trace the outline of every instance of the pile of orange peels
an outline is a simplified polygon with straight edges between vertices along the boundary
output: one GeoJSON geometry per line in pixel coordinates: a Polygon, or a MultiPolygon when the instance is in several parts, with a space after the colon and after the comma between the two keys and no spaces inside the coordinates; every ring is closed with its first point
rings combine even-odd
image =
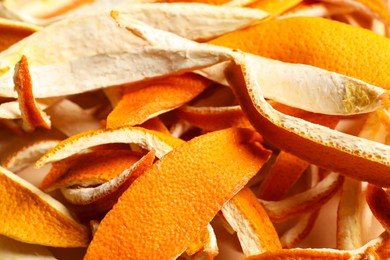
{"type": "Polygon", "coordinates": [[[378,259],[390,259],[390,38],[390,2],[385,0],[286,0],[280,1],[260,0],[126,1],[122,0],[34,1],[7,0],[0,3],[0,259],[378,259]]]}

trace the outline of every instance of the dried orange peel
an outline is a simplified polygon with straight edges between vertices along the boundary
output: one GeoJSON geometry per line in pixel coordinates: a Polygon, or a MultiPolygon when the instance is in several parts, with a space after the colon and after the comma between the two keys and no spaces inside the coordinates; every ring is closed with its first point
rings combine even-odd
{"type": "Polygon", "coordinates": [[[228,129],[210,133],[194,139],[176,148],[161,159],[145,172],[121,197],[118,202],[102,221],[87,251],[85,259],[94,259],[100,255],[120,257],[121,255],[137,259],[150,255],[165,259],[174,258],[181,254],[207,225],[217,213],[225,202],[244,186],[247,181],[256,173],[269,156],[268,152],[254,143],[257,139],[256,134],[248,129],[228,129]],[[222,180],[223,184],[216,189],[214,185],[222,180]],[[214,144],[214,149],[208,149],[209,142],[214,144]],[[195,214],[187,209],[190,207],[195,210],[195,214]],[[167,237],[175,237],[175,240],[166,240],[167,237]],[[142,207],[146,203],[148,207],[142,207]],[[123,229],[123,225],[128,228],[123,229]]]}
{"type": "Polygon", "coordinates": [[[7,224],[1,225],[0,234],[22,241],[29,243],[58,247],[86,247],[90,241],[88,229],[81,224],[75,221],[66,207],[46,194],[41,191],[31,184],[5,169],[0,166],[0,186],[2,201],[0,204],[1,210],[1,222],[7,224]]]}

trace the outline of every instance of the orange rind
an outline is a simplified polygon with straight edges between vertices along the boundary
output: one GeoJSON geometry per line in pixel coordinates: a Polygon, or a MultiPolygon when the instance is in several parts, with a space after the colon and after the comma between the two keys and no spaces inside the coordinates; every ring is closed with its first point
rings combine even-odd
{"type": "Polygon", "coordinates": [[[201,233],[197,238],[196,240],[192,242],[185,252],[185,259],[201,260],[202,259],[214,259],[214,257],[218,255],[218,248],[217,241],[213,228],[209,223],[207,226],[201,233]]]}
{"type": "Polygon", "coordinates": [[[88,229],[81,224],[75,221],[66,207],[45,193],[44,193],[31,184],[12,173],[4,168],[0,168],[0,187],[2,202],[0,205],[2,214],[1,217],[2,224],[0,228],[0,234],[25,242],[30,243],[55,247],[86,247],[90,241],[88,229]]]}
{"type": "Polygon", "coordinates": [[[176,148],[157,162],[142,175],[121,197],[118,202],[102,221],[87,251],[85,259],[94,259],[102,255],[107,258],[111,256],[138,259],[150,256],[162,259],[174,258],[181,254],[200,233],[218,212],[225,202],[241,189],[252,176],[254,176],[269,156],[269,152],[254,143],[258,139],[255,132],[245,129],[232,129],[213,132],[193,139],[185,144],[176,148]],[[171,166],[179,166],[177,173],[171,166]],[[221,184],[221,180],[223,184],[216,189],[215,183],[221,184]],[[214,149],[209,149],[211,142],[214,149]]]}
{"type": "Polygon", "coordinates": [[[249,256],[258,254],[269,251],[273,251],[281,249],[282,247],[277,233],[263,206],[258,202],[256,197],[252,191],[248,188],[244,188],[239,192],[222,207],[221,211],[225,219],[237,234],[240,243],[245,256],[249,256]]]}

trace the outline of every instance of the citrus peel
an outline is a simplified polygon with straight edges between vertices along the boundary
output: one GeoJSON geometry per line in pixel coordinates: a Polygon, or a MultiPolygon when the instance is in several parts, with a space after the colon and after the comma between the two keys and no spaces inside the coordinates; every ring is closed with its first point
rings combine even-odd
{"type": "Polygon", "coordinates": [[[225,219],[237,234],[243,251],[246,257],[268,251],[274,251],[282,248],[276,231],[265,210],[262,205],[258,202],[256,197],[252,191],[248,188],[244,187],[241,191],[237,193],[234,197],[224,204],[221,211],[225,219]]]}
{"type": "Polygon", "coordinates": [[[32,131],[38,127],[49,129],[51,128],[51,122],[49,118],[44,111],[42,111],[35,101],[29,68],[27,58],[24,56],[22,56],[21,60],[16,64],[15,69],[14,84],[15,82],[15,89],[18,94],[18,100],[22,118],[23,120],[23,126],[24,130],[28,131],[32,131]]]}
{"type": "Polygon", "coordinates": [[[256,134],[248,129],[228,129],[207,134],[196,138],[176,148],[157,162],[124,192],[118,202],[102,221],[87,251],[85,259],[93,259],[100,255],[107,257],[111,255],[118,257],[122,255],[137,259],[152,255],[159,258],[174,258],[181,254],[218,212],[224,203],[242,188],[246,183],[259,169],[269,156],[268,152],[254,143],[257,139],[256,134]],[[223,189],[216,189],[214,184],[222,181],[224,185],[218,185],[223,189]],[[174,165],[180,165],[177,172],[170,167],[174,165]],[[211,150],[209,144],[214,144],[211,150]],[[187,209],[192,208],[196,213],[187,209]],[[146,202],[148,207],[143,206],[146,202]],[[127,226],[124,230],[123,225],[127,226]],[[163,246],[164,250],[159,249],[163,246]]]}
{"type": "Polygon", "coordinates": [[[307,122],[297,118],[288,116],[278,112],[269,105],[264,98],[260,87],[257,81],[249,59],[246,59],[244,54],[240,53],[234,61],[240,65],[231,65],[226,74],[230,81],[240,102],[241,107],[252,124],[261,135],[274,145],[288,152],[292,153],[309,162],[324,168],[335,170],[352,178],[379,184],[383,186],[390,186],[390,177],[388,176],[390,161],[390,150],[388,146],[346,134],[318,125],[307,122]],[[315,154],[310,151],[317,151],[315,154]],[[295,145],[299,143],[299,147],[295,145]]]}
{"type": "Polygon", "coordinates": [[[86,227],[75,221],[66,207],[61,204],[29,183],[4,168],[0,167],[0,183],[2,196],[1,211],[2,224],[0,230],[1,234],[24,242],[49,246],[58,247],[86,247],[89,242],[89,233],[86,227]],[[14,217],[17,213],[17,218],[14,217]]]}
{"type": "Polygon", "coordinates": [[[143,148],[148,150],[152,149],[156,149],[156,156],[160,158],[174,147],[183,143],[182,140],[154,131],[138,127],[121,127],[123,128],[109,129],[104,129],[87,131],[71,137],[61,142],[38,160],[35,165],[37,167],[41,167],[46,164],[60,160],[75,154],[85,149],[98,145],[114,143],[134,143],[138,144],[143,148]]]}

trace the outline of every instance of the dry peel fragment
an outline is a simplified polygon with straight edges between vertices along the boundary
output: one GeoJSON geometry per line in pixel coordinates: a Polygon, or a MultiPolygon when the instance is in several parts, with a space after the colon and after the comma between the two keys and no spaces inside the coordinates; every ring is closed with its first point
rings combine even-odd
{"type": "Polygon", "coordinates": [[[283,13],[302,2],[304,0],[283,0],[279,1],[267,0],[259,0],[257,1],[252,1],[254,2],[247,6],[253,8],[260,9],[268,12],[275,16],[283,13]]]}
{"type": "Polygon", "coordinates": [[[41,140],[28,145],[13,153],[3,160],[2,164],[2,168],[3,167],[13,172],[17,172],[35,163],[35,161],[45,154],[49,150],[58,144],[60,140],[41,140]]]}
{"type": "Polygon", "coordinates": [[[48,195],[44,193],[31,184],[5,169],[0,166],[0,185],[1,201],[0,205],[2,214],[0,216],[2,225],[0,227],[0,234],[25,242],[56,247],[84,247],[88,245],[89,241],[89,233],[86,227],[75,221],[71,216],[69,211],[61,204],[48,195]]]}
{"type": "Polygon", "coordinates": [[[80,187],[76,187],[74,188],[70,187],[62,189],[62,193],[67,200],[73,204],[84,205],[89,204],[98,200],[101,199],[107,200],[107,196],[112,196],[112,194],[116,192],[115,196],[117,198],[122,194],[117,192],[120,189],[122,192],[127,189],[132,182],[142,175],[145,170],[153,163],[154,159],[155,152],[153,150],[150,152],[121,173],[116,177],[95,187],[85,187],[88,185],[83,185],[83,180],[78,180],[80,187]]]}
{"type": "Polygon", "coordinates": [[[42,111],[35,100],[33,92],[33,87],[30,74],[27,58],[24,56],[22,56],[21,60],[16,64],[15,69],[14,84],[15,82],[15,89],[18,94],[18,100],[22,118],[23,122],[23,126],[24,130],[28,131],[32,131],[38,127],[42,127],[47,129],[51,129],[51,123],[49,118],[44,111],[42,111]]]}
{"type": "Polygon", "coordinates": [[[178,76],[172,76],[154,80],[131,87],[125,90],[123,97],[111,113],[107,116],[107,128],[114,128],[124,126],[131,126],[138,125],[153,117],[174,109],[186,103],[197,96],[211,84],[210,81],[198,75],[189,73],[178,76]]]}
{"type": "Polygon", "coordinates": [[[126,169],[130,167],[140,159],[142,155],[129,150],[116,150],[107,149],[99,151],[94,151],[73,156],[53,163],[51,169],[39,186],[39,188],[46,191],[50,191],[59,188],[74,186],[79,186],[84,187],[100,185],[115,178],[119,175],[126,169]]]}
{"type": "Polygon", "coordinates": [[[60,160],[75,154],[85,149],[98,145],[114,143],[134,143],[138,144],[143,148],[148,150],[155,149],[157,158],[160,158],[168,152],[172,150],[172,148],[183,143],[183,140],[158,132],[138,127],[121,127],[123,128],[96,130],[87,131],[71,137],[61,142],[38,160],[36,163],[36,167],[41,167],[46,164],[60,160]]]}
{"type": "Polygon", "coordinates": [[[388,213],[390,206],[390,197],[382,187],[370,184],[369,184],[367,188],[366,195],[366,199],[369,206],[373,214],[386,230],[388,232],[390,232],[390,218],[388,213]]]}
{"type": "Polygon", "coordinates": [[[153,165],[124,192],[118,202],[102,221],[87,251],[85,259],[95,259],[99,257],[108,258],[112,256],[133,259],[140,259],[152,256],[159,259],[171,259],[177,257],[191,244],[217,213],[225,202],[244,186],[251,177],[255,175],[263,163],[267,160],[269,153],[257,144],[258,137],[256,133],[247,129],[233,129],[213,132],[193,139],[185,144],[176,148],[153,165]]]}
{"type": "Polygon", "coordinates": [[[266,101],[263,96],[262,91],[256,79],[250,60],[245,58],[245,54],[240,54],[236,56],[236,62],[240,65],[232,65],[226,72],[227,76],[230,80],[243,110],[252,124],[262,135],[266,139],[274,145],[288,152],[292,153],[309,162],[324,168],[335,170],[352,178],[378,184],[385,186],[390,186],[390,177],[389,173],[390,165],[390,150],[389,146],[342,133],[337,131],[277,112],[266,101]]]}
{"type": "Polygon", "coordinates": [[[256,197],[249,188],[244,187],[241,191],[237,193],[234,197],[224,204],[221,211],[225,219],[237,234],[243,251],[245,256],[249,256],[269,251],[274,251],[282,248],[282,247],[275,229],[262,205],[258,202],[256,197]]]}

